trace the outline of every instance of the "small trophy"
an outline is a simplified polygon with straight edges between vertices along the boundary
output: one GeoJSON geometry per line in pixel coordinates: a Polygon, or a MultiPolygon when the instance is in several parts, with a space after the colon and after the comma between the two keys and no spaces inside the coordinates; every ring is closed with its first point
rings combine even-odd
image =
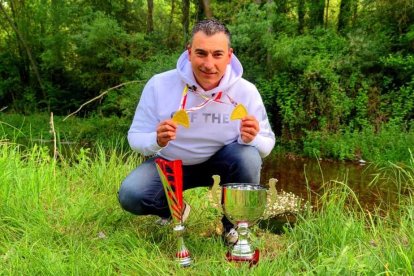
{"type": "Polygon", "coordinates": [[[241,262],[248,262],[254,265],[259,261],[259,250],[254,248],[251,244],[249,236],[249,227],[258,221],[261,217],[265,209],[267,200],[267,195],[266,188],[260,185],[245,183],[229,183],[222,186],[222,207],[225,215],[235,226],[236,230],[238,233],[238,240],[231,250],[227,252],[226,256],[228,261],[241,262]]]}
{"type": "Polygon", "coordinates": [[[189,250],[185,247],[183,236],[185,228],[183,224],[183,220],[184,204],[183,204],[182,161],[180,160],[169,161],[158,157],[155,161],[160,178],[163,185],[174,226],[174,234],[177,238],[177,243],[176,262],[182,267],[186,267],[190,266],[192,262],[189,250]]]}

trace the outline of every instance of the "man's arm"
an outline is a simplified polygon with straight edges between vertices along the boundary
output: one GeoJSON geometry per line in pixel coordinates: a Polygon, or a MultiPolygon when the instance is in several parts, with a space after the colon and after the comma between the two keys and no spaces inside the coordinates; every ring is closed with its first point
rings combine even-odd
{"type": "Polygon", "coordinates": [[[275,136],[271,128],[263,102],[257,90],[256,91],[256,99],[254,99],[253,103],[249,105],[249,115],[246,116],[241,120],[240,135],[238,142],[242,144],[246,144],[251,145],[257,148],[262,158],[263,158],[270,154],[275,144],[275,136]]]}
{"type": "Polygon", "coordinates": [[[154,87],[154,78],[151,78],[145,86],[138,104],[135,113],[132,123],[128,132],[128,141],[132,149],[146,155],[153,155],[162,148],[157,142],[157,127],[160,122],[157,113],[157,99],[154,87]]]}

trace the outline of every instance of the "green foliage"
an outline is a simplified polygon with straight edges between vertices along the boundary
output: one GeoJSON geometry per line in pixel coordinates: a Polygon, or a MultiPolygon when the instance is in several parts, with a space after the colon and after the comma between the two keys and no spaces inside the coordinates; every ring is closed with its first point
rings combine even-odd
{"type": "MultiPolygon", "coordinates": [[[[414,33],[414,11],[411,0],[381,1],[328,1],[300,1],[294,0],[272,1],[223,1],[210,2],[210,7],[215,17],[227,23],[233,35],[232,47],[244,66],[244,77],[256,84],[261,92],[273,127],[278,136],[280,145],[299,152],[304,149],[303,140],[308,142],[319,134],[337,136],[347,133],[358,133],[371,128],[376,135],[388,122],[406,132],[410,129],[414,115],[414,55],[413,51],[414,33]],[[325,19],[322,12],[324,4],[326,13],[325,19]]],[[[0,31],[0,109],[7,106],[6,112],[28,114],[53,111],[57,115],[65,115],[77,109],[82,104],[114,86],[136,81],[110,91],[101,101],[95,101],[84,107],[79,115],[116,116],[131,119],[144,84],[153,74],[174,68],[179,53],[183,51],[182,11],[176,2],[161,0],[154,1],[154,32],[147,33],[147,8],[144,0],[125,1],[121,0],[107,1],[84,0],[76,1],[3,1],[0,20],[2,27],[0,31]]],[[[348,159],[355,147],[347,144],[346,151],[332,145],[329,155],[348,159]]],[[[191,21],[198,17],[197,4],[191,7],[191,21]]]]}
{"type": "MultiPolygon", "coordinates": [[[[268,95],[273,95],[275,104],[279,108],[282,119],[282,125],[287,137],[302,135],[302,129],[315,130],[325,129],[333,131],[339,129],[341,123],[351,112],[351,100],[342,83],[338,69],[340,63],[341,53],[346,52],[346,45],[344,39],[331,32],[320,31],[311,35],[304,35],[298,38],[281,35],[276,39],[269,50],[271,54],[268,69],[272,76],[270,81],[273,92],[263,94],[266,104],[268,95]]],[[[261,92],[263,83],[267,80],[262,80],[258,86],[261,92]]]]}
{"type": "Polygon", "coordinates": [[[0,82],[0,99],[2,103],[1,105],[7,104],[11,102],[14,95],[18,95],[23,89],[22,85],[18,76],[18,69],[13,63],[15,58],[9,52],[5,51],[0,51],[0,60],[2,61],[0,64],[0,75],[2,80],[0,82]]]}
{"type": "MultiPolygon", "coordinates": [[[[315,28],[299,36],[295,35],[293,28],[280,24],[281,28],[271,28],[276,22],[280,23],[283,13],[274,11],[281,7],[279,2],[278,6],[274,4],[264,5],[265,9],[254,4],[242,12],[235,32],[234,49],[242,49],[242,54],[238,55],[245,67],[252,75],[247,74],[257,85],[262,94],[273,127],[277,134],[281,136],[281,144],[292,150],[299,151],[304,148],[306,154],[310,154],[308,144],[322,132],[323,136],[334,137],[331,142],[323,143],[325,148],[320,152],[322,156],[344,159],[353,159],[356,152],[360,150],[357,145],[353,144],[344,137],[343,142],[335,144],[335,139],[348,132],[357,133],[372,127],[375,135],[386,122],[402,126],[403,132],[408,129],[413,115],[412,96],[412,55],[399,54],[387,56],[393,44],[389,31],[372,32],[371,26],[363,25],[349,29],[344,36],[331,29],[315,28]],[[255,26],[249,27],[248,22],[251,17],[259,18],[255,26]]],[[[406,161],[406,154],[400,155],[406,161]]]]}
{"type": "Polygon", "coordinates": [[[252,4],[250,5],[238,15],[234,25],[229,25],[229,28],[232,34],[232,47],[234,48],[234,52],[241,61],[244,67],[249,69],[244,74],[247,79],[253,79],[255,74],[262,71],[266,60],[267,53],[266,48],[262,46],[268,41],[267,36],[268,32],[267,31],[270,27],[270,22],[266,17],[267,12],[252,4]],[[258,19],[252,22],[251,18],[255,18],[258,19]]]}
{"type": "Polygon", "coordinates": [[[132,119],[140,96],[145,84],[154,74],[160,73],[174,68],[178,57],[178,54],[166,54],[160,53],[154,56],[151,56],[142,68],[136,72],[138,81],[135,83],[129,84],[119,89],[109,92],[104,99],[99,110],[105,115],[117,115],[128,119],[132,119]]]}
{"type": "MultiPolygon", "coordinates": [[[[53,111],[58,114],[66,114],[77,108],[83,103],[103,91],[124,82],[133,80],[143,71],[144,63],[156,55],[156,51],[162,51],[161,56],[176,48],[178,28],[174,20],[166,28],[165,21],[168,16],[168,9],[161,7],[165,1],[157,1],[159,9],[155,14],[156,34],[146,34],[146,8],[143,1],[118,1],[100,2],[83,0],[76,4],[72,1],[38,1],[13,3],[14,11],[9,4],[4,4],[4,12],[12,21],[5,20],[6,16],[1,18],[1,23],[8,28],[0,32],[0,37],[4,38],[0,43],[1,60],[0,73],[2,77],[0,84],[0,101],[8,105],[11,111],[18,112],[24,109],[29,113],[37,111],[53,111]],[[12,28],[12,24],[16,25],[21,36],[12,28]],[[37,66],[39,76],[35,74],[33,64],[37,66]],[[167,40],[170,46],[169,50],[163,46],[167,40]],[[33,63],[29,58],[29,51],[33,58],[33,63]]],[[[86,112],[98,109],[97,103],[85,107],[86,112]]],[[[123,110],[116,110],[113,114],[121,114],[123,110]]]]}
{"type": "Polygon", "coordinates": [[[376,131],[373,127],[365,127],[364,129],[357,131],[346,130],[341,133],[331,133],[320,131],[315,131],[307,133],[303,139],[303,153],[311,158],[316,156],[338,160],[368,160],[380,164],[385,164],[389,162],[402,162],[408,164],[411,159],[410,152],[414,147],[414,133],[412,129],[408,131],[395,124],[390,123],[382,126],[380,131],[376,131]]]}
{"type": "Polygon", "coordinates": [[[116,21],[110,17],[97,13],[95,18],[91,22],[87,22],[81,26],[81,34],[73,36],[78,47],[76,52],[80,57],[78,67],[80,71],[80,79],[84,87],[93,91],[98,91],[119,84],[122,80],[129,79],[138,70],[146,56],[152,54],[149,52],[150,46],[146,43],[144,35],[138,33],[134,35],[129,35],[120,27],[116,21]]]}

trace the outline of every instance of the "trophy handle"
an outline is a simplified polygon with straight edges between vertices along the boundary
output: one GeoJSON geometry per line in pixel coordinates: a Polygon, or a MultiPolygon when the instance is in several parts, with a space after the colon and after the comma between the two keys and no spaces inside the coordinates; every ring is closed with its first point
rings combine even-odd
{"type": "Polygon", "coordinates": [[[213,185],[209,188],[208,199],[210,202],[212,207],[218,209],[220,209],[219,203],[220,201],[220,194],[219,196],[220,188],[220,176],[218,175],[214,175],[212,176],[213,180],[213,185]]]}

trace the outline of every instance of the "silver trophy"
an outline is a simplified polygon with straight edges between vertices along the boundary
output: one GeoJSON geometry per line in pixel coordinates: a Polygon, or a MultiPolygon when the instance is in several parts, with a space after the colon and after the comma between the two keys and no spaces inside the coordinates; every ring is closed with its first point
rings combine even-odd
{"type": "Polygon", "coordinates": [[[222,186],[222,207],[225,215],[235,226],[238,236],[238,241],[226,255],[228,261],[241,262],[248,262],[251,264],[256,264],[259,260],[259,250],[253,247],[249,235],[249,227],[257,222],[261,217],[266,207],[267,197],[267,193],[266,188],[260,185],[249,183],[229,183],[222,186]]]}

